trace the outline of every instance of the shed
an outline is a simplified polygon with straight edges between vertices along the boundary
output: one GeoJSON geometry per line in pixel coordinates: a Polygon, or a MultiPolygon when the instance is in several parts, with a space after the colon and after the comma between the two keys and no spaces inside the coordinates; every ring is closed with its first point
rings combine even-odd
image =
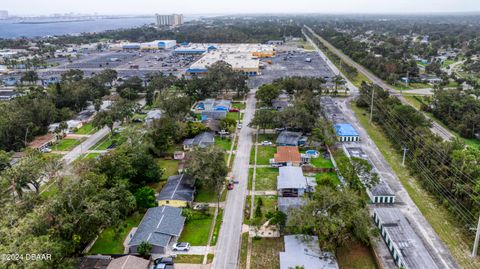
{"type": "Polygon", "coordinates": [[[177,207],[185,207],[193,202],[195,189],[195,179],[191,176],[184,174],[179,175],[175,175],[168,178],[167,182],[162,189],[160,193],[157,197],[158,204],[159,206],[166,205],[177,207]]]}

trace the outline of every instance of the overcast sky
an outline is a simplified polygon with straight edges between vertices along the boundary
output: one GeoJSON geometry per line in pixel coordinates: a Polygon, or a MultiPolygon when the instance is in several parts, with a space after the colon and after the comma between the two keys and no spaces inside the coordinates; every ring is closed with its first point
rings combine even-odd
{"type": "Polygon", "coordinates": [[[182,13],[186,14],[239,13],[401,13],[424,12],[465,12],[480,11],[480,0],[0,0],[0,9],[4,9],[15,15],[32,14],[46,14],[71,12],[80,13],[120,14],[182,13]]]}

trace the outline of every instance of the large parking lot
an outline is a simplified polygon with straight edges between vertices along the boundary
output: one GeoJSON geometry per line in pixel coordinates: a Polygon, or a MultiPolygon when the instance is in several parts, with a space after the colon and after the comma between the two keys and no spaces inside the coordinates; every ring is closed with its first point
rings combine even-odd
{"type": "Polygon", "coordinates": [[[252,87],[257,87],[263,84],[272,82],[274,80],[283,77],[296,76],[319,77],[323,78],[329,83],[334,74],[323,59],[321,59],[317,53],[312,51],[306,51],[290,46],[280,46],[276,57],[262,60],[265,64],[265,68],[261,70],[262,76],[253,77],[249,79],[249,85],[252,87]],[[310,58],[311,62],[307,62],[307,58],[310,58]],[[271,59],[271,64],[267,63],[271,59]]]}

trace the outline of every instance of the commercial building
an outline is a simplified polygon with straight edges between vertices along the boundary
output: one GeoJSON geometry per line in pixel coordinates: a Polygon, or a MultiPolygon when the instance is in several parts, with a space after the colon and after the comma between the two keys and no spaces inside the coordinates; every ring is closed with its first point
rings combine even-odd
{"type": "Polygon", "coordinates": [[[406,218],[404,216],[398,208],[375,208],[373,212],[373,218],[376,225],[380,230],[382,238],[383,238],[391,254],[396,265],[401,268],[410,269],[437,269],[438,267],[428,252],[420,238],[416,234],[406,218]]]}
{"type": "Polygon", "coordinates": [[[258,58],[272,57],[275,56],[276,52],[275,46],[262,44],[192,44],[175,49],[175,53],[184,54],[203,54],[203,57],[198,60],[187,69],[187,74],[194,75],[200,75],[208,73],[208,68],[216,62],[223,61],[229,64],[234,71],[241,72],[249,76],[255,76],[260,74],[260,62],[258,58]]]}
{"type": "Polygon", "coordinates": [[[184,18],[183,14],[176,14],[164,15],[156,14],[156,22],[157,26],[175,26],[180,25],[184,23],[184,18]]]}
{"type": "Polygon", "coordinates": [[[286,235],[284,237],[285,251],[279,253],[280,265],[280,269],[302,268],[305,269],[317,269],[321,268],[326,269],[338,269],[339,267],[334,254],[329,252],[322,251],[319,246],[318,238],[317,236],[299,235],[286,235]]]}
{"type": "Polygon", "coordinates": [[[177,43],[176,44],[176,40],[155,40],[155,41],[143,43],[140,44],[140,49],[143,50],[150,50],[167,49],[171,49],[175,47],[177,43]]]}
{"type": "Polygon", "coordinates": [[[175,175],[168,178],[167,182],[157,197],[158,204],[159,206],[166,205],[177,207],[186,207],[192,203],[194,198],[195,188],[195,182],[194,178],[190,176],[185,174],[175,175]]]}
{"type": "Polygon", "coordinates": [[[182,209],[168,206],[162,206],[148,209],[133,236],[128,244],[129,253],[138,253],[138,246],[143,242],[147,242],[152,246],[151,253],[158,254],[165,254],[168,250],[179,237],[183,229],[186,218],[181,215],[182,209]]]}
{"type": "Polygon", "coordinates": [[[361,140],[359,135],[352,125],[348,123],[339,123],[334,125],[334,128],[336,132],[337,140],[341,142],[353,142],[361,140]]]}

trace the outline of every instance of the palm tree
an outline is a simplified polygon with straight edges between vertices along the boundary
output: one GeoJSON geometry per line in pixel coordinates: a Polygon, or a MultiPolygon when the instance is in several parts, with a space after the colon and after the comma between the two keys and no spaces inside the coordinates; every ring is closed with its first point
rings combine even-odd
{"type": "Polygon", "coordinates": [[[334,95],[337,95],[338,93],[338,86],[341,85],[345,85],[346,83],[346,82],[343,78],[342,76],[338,75],[336,75],[333,79],[333,81],[335,85],[334,91],[334,95]]]}

